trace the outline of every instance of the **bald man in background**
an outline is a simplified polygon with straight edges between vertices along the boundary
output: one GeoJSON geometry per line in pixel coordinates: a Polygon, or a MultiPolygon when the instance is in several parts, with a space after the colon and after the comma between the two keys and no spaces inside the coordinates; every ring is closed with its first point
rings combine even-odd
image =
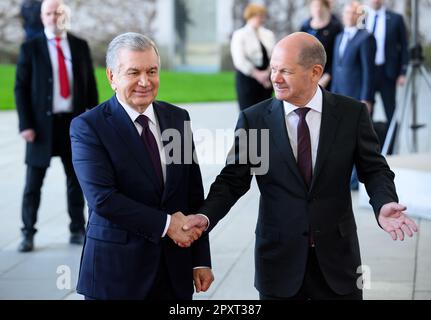
{"type": "MultiPolygon", "coordinates": [[[[18,249],[21,253],[34,250],[34,235],[37,231],[35,227],[41,194],[41,189],[47,169],[50,165],[51,157],[56,156],[61,158],[67,178],[67,203],[68,211],[71,221],[69,227],[71,233],[69,241],[73,244],[83,244],[85,227],[84,212],[84,197],[72,165],[69,132],[70,123],[73,118],[98,104],[98,96],[92,61],[89,48],[87,42],[65,31],[65,10],[64,3],[59,0],[46,0],[42,3],[41,16],[45,32],[22,44],[17,64],[15,87],[15,98],[19,121],[19,130],[22,137],[26,142],[26,151],[25,162],[27,166],[26,179],[22,205],[23,239],[18,249]]],[[[51,210],[61,211],[61,208],[52,207],[51,210]]]]}

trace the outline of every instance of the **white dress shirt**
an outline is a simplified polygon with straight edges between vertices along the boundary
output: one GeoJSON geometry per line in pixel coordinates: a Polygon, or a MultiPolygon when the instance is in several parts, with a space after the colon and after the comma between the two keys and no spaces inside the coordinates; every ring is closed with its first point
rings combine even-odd
{"type": "Polygon", "coordinates": [[[232,36],[231,45],[231,54],[235,68],[240,71],[245,75],[250,76],[254,68],[262,66],[263,58],[260,42],[262,43],[266,50],[270,59],[275,43],[275,37],[273,32],[263,27],[261,27],[256,30],[251,25],[247,24],[245,26],[235,31],[232,36]]]}
{"type": "MultiPolygon", "coordinates": [[[[306,116],[306,121],[309,128],[310,134],[311,145],[312,159],[312,163],[313,171],[315,166],[317,154],[320,133],[321,119],[323,101],[323,97],[322,90],[318,87],[315,94],[308,104],[304,107],[310,108],[310,110],[306,116]]],[[[284,108],[286,117],[286,125],[290,142],[295,159],[297,159],[297,128],[299,120],[299,116],[294,111],[299,108],[285,101],[283,101],[284,108]]]]}
{"type": "MultiPolygon", "coordinates": [[[[161,132],[155,112],[152,103],[147,108],[142,115],[148,116],[149,120],[149,128],[153,135],[156,141],[159,151],[160,158],[163,177],[164,182],[166,182],[166,156],[163,148],[163,144],[161,138],[161,132]]],[[[124,102],[120,100],[117,94],[117,99],[128,115],[138,131],[139,135],[141,135],[143,128],[136,120],[141,114],[124,102]]],[[[161,237],[165,236],[169,227],[171,217],[168,213],[164,231],[161,237]]]]}
{"type": "Polygon", "coordinates": [[[59,70],[57,52],[56,43],[55,39],[56,35],[48,29],[44,30],[47,39],[47,43],[52,69],[53,92],[52,103],[52,113],[68,113],[73,112],[72,98],[73,96],[73,76],[72,63],[71,52],[69,44],[67,40],[67,35],[64,31],[61,36],[60,46],[62,50],[64,55],[67,72],[70,88],[70,94],[68,98],[61,97],[60,90],[59,70]]]}
{"type": "Polygon", "coordinates": [[[386,27],[386,9],[387,8],[383,7],[376,11],[369,7],[368,16],[366,22],[366,27],[369,32],[372,33],[374,24],[375,17],[378,13],[378,18],[374,35],[376,40],[377,46],[375,64],[379,66],[385,64],[385,49],[386,27]]]}

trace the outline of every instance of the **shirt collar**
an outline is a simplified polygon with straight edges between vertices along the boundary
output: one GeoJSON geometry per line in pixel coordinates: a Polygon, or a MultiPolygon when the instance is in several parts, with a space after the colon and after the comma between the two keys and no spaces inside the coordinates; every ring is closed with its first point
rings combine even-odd
{"type": "MultiPolygon", "coordinates": [[[[137,118],[141,114],[124,102],[120,100],[120,99],[117,94],[116,96],[117,100],[124,109],[132,121],[133,122],[135,122],[137,118]]],[[[142,114],[143,115],[147,116],[151,122],[155,125],[156,125],[156,118],[154,110],[153,104],[151,103],[142,114]]]]}
{"type": "MultiPolygon", "coordinates": [[[[320,113],[322,112],[323,96],[321,88],[318,85],[316,92],[311,100],[304,106],[313,110],[320,113]]],[[[285,111],[285,114],[288,115],[292,112],[299,108],[299,107],[289,103],[290,102],[284,101],[283,102],[284,107],[285,111]]]]}
{"type": "Polygon", "coordinates": [[[346,27],[344,28],[344,32],[348,34],[350,39],[352,39],[356,34],[358,30],[359,29],[355,26],[351,26],[353,27],[346,27]]]}
{"type": "Polygon", "coordinates": [[[386,10],[385,6],[383,6],[378,10],[374,10],[374,9],[370,7],[369,9],[372,14],[373,18],[377,13],[379,16],[383,16],[386,12],[386,10]]]}
{"type": "MultiPolygon", "coordinates": [[[[52,40],[56,38],[57,36],[50,30],[46,28],[44,30],[45,35],[48,40],[52,40]]],[[[67,38],[67,34],[64,30],[59,37],[62,39],[66,39],[67,38]]]]}

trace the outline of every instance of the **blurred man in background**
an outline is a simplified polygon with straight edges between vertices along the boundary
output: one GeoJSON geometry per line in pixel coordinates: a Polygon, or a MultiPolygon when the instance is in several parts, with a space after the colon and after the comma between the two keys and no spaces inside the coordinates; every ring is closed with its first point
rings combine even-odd
{"type": "Polygon", "coordinates": [[[85,222],[84,217],[84,198],[72,165],[69,132],[70,123],[72,119],[98,103],[98,96],[90,52],[87,42],[68,33],[59,21],[64,21],[64,6],[61,0],[46,0],[42,2],[41,15],[44,28],[44,32],[22,45],[19,56],[17,66],[15,88],[15,97],[19,120],[19,132],[27,144],[25,161],[27,165],[26,179],[22,205],[23,233],[23,240],[19,247],[19,251],[26,252],[33,250],[33,238],[36,231],[35,227],[41,194],[41,189],[46,171],[50,164],[51,157],[57,156],[61,158],[67,178],[67,198],[68,210],[71,221],[69,228],[71,233],[70,242],[74,244],[82,244],[84,239],[85,222]]]}

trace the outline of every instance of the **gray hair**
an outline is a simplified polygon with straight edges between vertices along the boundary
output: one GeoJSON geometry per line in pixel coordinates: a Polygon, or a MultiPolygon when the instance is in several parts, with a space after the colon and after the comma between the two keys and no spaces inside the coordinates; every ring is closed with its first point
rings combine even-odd
{"type": "Polygon", "coordinates": [[[324,68],[326,64],[327,60],[327,55],[324,47],[320,41],[316,41],[312,44],[305,44],[300,53],[298,63],[302,66],[306,68],[310,68],[315,65],[320,65],[324,68]]]}
{"type": "Polygon", "coordinates": [[[118,61],[118,54],[121,49],[128,49],[134,51],[145,51],[149,49],[153,48],[158,57],[160,67],[160,56],[157,48],[153,40],[146,36],[142,34],[131,32],[129,32],[119,35],[112,40],[108,46],[106,57],[106,66],[112,70],[116,72],[118,61]]]}

